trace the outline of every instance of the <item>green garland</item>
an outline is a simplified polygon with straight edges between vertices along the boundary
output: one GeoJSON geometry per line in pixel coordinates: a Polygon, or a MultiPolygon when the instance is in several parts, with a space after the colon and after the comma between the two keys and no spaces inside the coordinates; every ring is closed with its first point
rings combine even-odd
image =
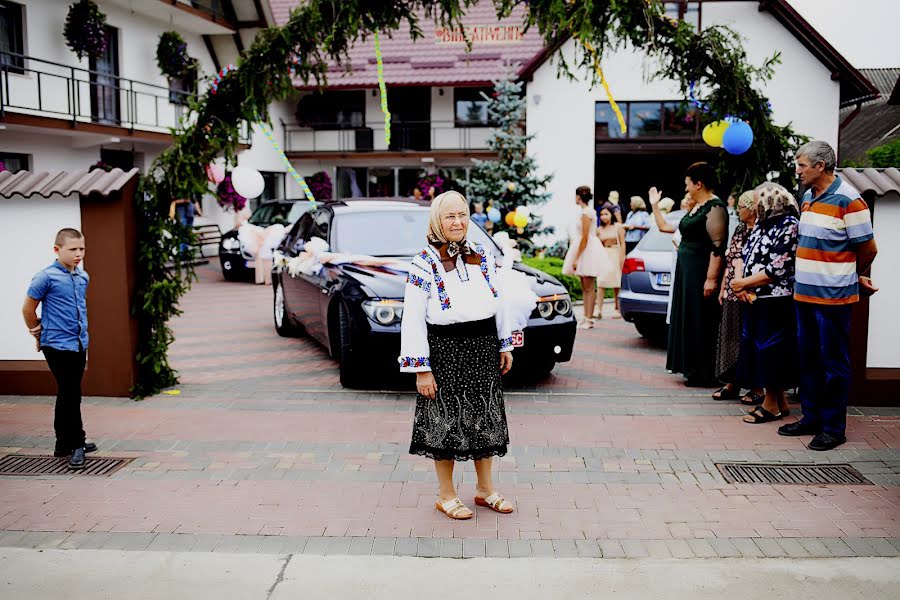
{"type": "MultiPolygon", "coordinates": [[[[195,278],[192,265],[179,262],[177,248],[193,234],[167,220],[169,200],[208,191],[204,167],[220,156],[234,165],[240,139],[240,123],[268,122],[269,104],[287,98],[293,91],[293,76],[322,86],[330,60],[347,64],[347,51],[352,43],[375,32],[393,32],[404,22],[409,24],[413,37],[422,37],[417,10],[442,25],[462,29],[462,15],[476,0],[386,0],[378,3],[359,0],[310,0],[293,10],[286,25],[261,30],[250,48],[245,51],[237,68],[220,80],[216,94],[207,93],[189,103],[193,120],[173,132],[174,144],[156,159],[142,183],[140,196],[139,284],[134,306],[140,325],[138,382],[132,393],[141,398],[177,383],[177,374],[168,363],[167,350],[174,338],[168,322],[180,313],[178,302],[195,278]],[[165,267],[174,258],[174,269],[165,267]]],[[[774,170],[783,178],[791,176],[790,159],[798,138],[789,127],[774,126],[763,96],[752,85],[752,80],[770,78],[777,56],[758,69],[749,64],[735,32],[715,26],[697,34],[690,25],[666,19],[660,0],[620,0],[606,1],[530,0],[527,24],[537,26],[549,45],[559,43],[569,34],[590,42],[601,51],[627,43],[660,59],[659,75],[678,80],[686,96],[690,81],[712,91],[706,100],[715,115],[733,114],[748,120],[755,134],[754,146],[746,155],[723,157],[722,168],[729,181],[742,180],[744,188],[763,179],[774,170]]],[[[495,0],[499,17],[508,16],[520,0],[495,0]]],[[[589,56],[585,55],[577,66],[591,72],[589,56]]]]}

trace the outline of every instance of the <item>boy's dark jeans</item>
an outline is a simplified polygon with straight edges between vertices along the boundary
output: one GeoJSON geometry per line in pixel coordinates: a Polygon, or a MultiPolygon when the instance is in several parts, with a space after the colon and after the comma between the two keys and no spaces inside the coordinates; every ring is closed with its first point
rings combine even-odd
{"type": "Polygon", "coordinates": [[[80,410],[81,398],[81,384],[86,364],[86,351],[65,351],[43,346],[42,350],[52,373],[58,384],[58,390],[55,408],[54,428],[56,435],[56,451],[71,451],[84,445],[85,441],[85,434],[80,410]]]}

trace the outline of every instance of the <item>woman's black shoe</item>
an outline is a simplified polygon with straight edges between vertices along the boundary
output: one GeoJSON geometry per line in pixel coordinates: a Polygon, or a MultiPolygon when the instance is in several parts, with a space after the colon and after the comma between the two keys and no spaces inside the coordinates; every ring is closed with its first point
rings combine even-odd
{"type": "Polygon", "coordinates": [[[839,437],[823,432],[816,435],[809,444],[808,449],[816,451],[825,451],[833,449],[845,443],[847,438],[843,436],[839,437]]]}
{"type": "Polygon", "coordinates": [[[84,448],[77,448],[72,452],[72,456],[69,458],[68,463],[69,468],[77,470],[83,469],[85,465],[85,457],[84,448]]]}

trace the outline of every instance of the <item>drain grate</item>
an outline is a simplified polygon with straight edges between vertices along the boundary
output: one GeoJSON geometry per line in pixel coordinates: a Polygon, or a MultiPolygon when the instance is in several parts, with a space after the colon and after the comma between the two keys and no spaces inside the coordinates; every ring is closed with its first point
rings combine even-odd
{"type": "Polygon", "coordinates": [[[59,458],[50,456],[16,455],[7,455],[0,459],[0,476],[72,475],[109,476],[132,460],[131,458],[87,457],[84,470],[73,470],[68,467],[68,457],[59,458]]]}
{"type": "Polygon", "coordinates": [[[854,469],[847,464],[825,464],[821,465],[807,464],[759,464],[737,463],[716,463],[716,466],[728,483],[743,483],[752,484],[756,483],[794,485],[817,485],[821,484],[858,485],[874,485],[854,469]]]}

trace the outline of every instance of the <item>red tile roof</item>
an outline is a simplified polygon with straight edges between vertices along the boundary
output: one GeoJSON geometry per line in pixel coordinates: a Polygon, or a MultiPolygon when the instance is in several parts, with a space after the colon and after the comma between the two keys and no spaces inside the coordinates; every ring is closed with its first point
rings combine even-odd
{"type": "Polygon", "coordinates": [[[8,198],[18,195],[26,197],[38,195],[48,198],[56,194],[67,196],[73,194],[87,195],[95,192],[105,196],[119,190],[140,172],[136,168],[128,171],[115,168],[108,172],[98,169],[91,172],[83,171],[39,172],[21,171],[14,173],[8,171],[0,172],[0,198],[8,198]]]}
{"type": "MultiPolygon", "coordinates": [[[[523,71],[526,65],[542,52],[545,43],[535,27],[524,33],[525,8],[517,6],[509,18],[498,20],[492,2],[483,1],[469,9],[463,20],[474,46],[469,53],[459,33],[441,27],[420,13],[420,26],[425,36],[413,42],[405,24],[389,38],[382,33],[381,40],[385,80],[388,85],[489,85],[503,73],[508,63],[513,67],[517,75],[523,71]]],[[[328,87],[376,87],[377,83],[374,44],[372,37],[358,41],[349,51],[352,73],[344,72],[342,67],[333,64],[329,69],[328,87]]],[[[272,12],[277,25],[283,25],[287,20],[291,9],[300,4],[299,0],[270,0],[272,12]]],[[[301,88],[308,87],[298,80],[297,85],[301,88]]]]}

